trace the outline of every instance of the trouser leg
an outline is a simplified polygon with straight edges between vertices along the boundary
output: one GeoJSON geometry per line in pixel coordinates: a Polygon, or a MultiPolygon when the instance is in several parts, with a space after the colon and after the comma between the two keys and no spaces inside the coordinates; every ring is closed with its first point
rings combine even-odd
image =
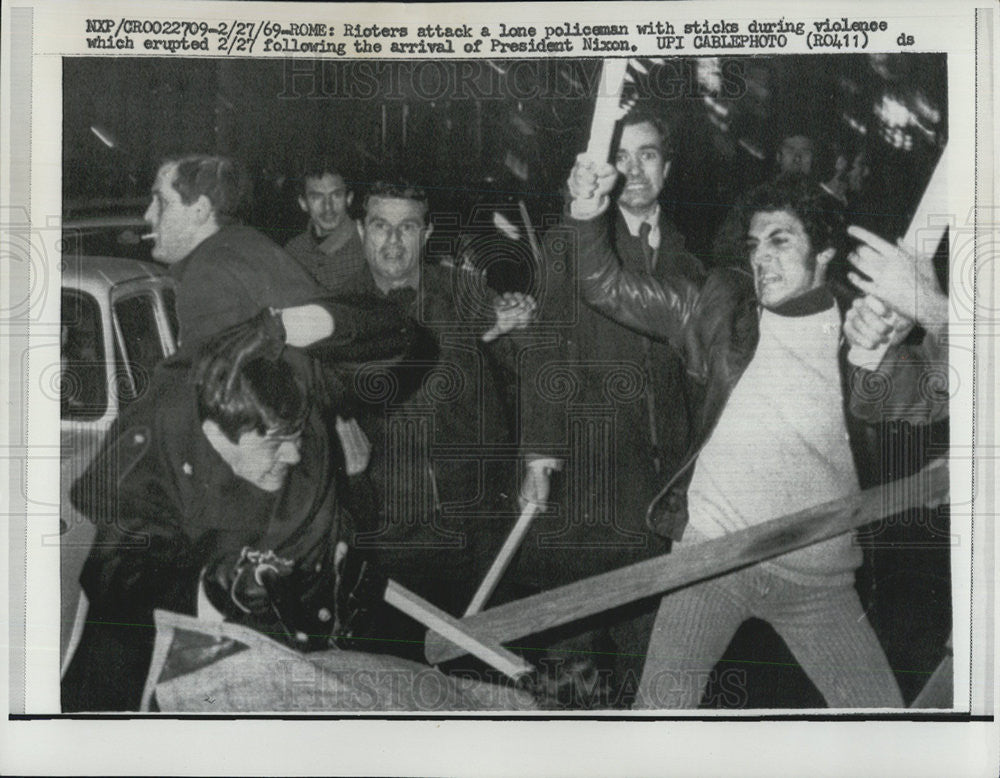
{"type": "Polygon", "coordinates": [[[732,593],[740,590],[742,573],[736,573],[717,580],[695,585],[665,596],[660,603],[651,635],[634,708],[641,709],[692,709],[698,706],[712,670],[722,656],[739,626],[749,615],[747,604],[732,593]]]}
{"type": "Polygon", "coordinates": [[[884,652],[866,616],[854,587],[849,584],[837,586],[800,586],[771,574],[774,581],[764,616],[783,639],[803,669],[832,708],[894,708],[904,706],[901,694],[884,652]]]}
{"type": "Polygon", "coordinates": [[[647,654],[650,639],[661,597],[632,603],[610,614],[613,618],[607,629],[612,654],[610,664],[613,674],[612,698],[610,702],[611,707],[620,708],[628,708],[633,705],[647,654]]]}

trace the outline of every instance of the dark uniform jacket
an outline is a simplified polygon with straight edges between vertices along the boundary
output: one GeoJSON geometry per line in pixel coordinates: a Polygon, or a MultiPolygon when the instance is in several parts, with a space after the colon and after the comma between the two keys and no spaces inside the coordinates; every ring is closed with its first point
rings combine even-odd
{"type": "MultiPolygon", "coordinates": [[[[661,534],[679,541],[687,521],[686,491],[697,455],[717,423],[732,391],[754,355],[759,337],[759,308],[751,276],[734,268],[713,271],[702,284],[678,276],[656,279],[622,269],[617,263],[602,219],[588,221],[573,220],[581,240],[580,268],[582,292],[590,303],[625,326],[666,341],[682,354],[693,401],[691,436],[687,452],[649,508],[647,522],[661,534]]],[[[846,417],[857,463],[858,455],[857,441],[866,423],[873,424],[895,417],[917,415],[929,423],[948,414],[947,357],[944,344],[928,335],[919,346],[901,345],[891,348],[876,372],[850,366],[842,353],[841,370],[846,417]]],[[[820,288],[786,304],[780,312],[786,315],[809,314],[832,302],[828,291],[820,288]]]]}
{"type": "MultiPolygon", "coordinates": [[[[128,408],[112,427],[100,454],[72,488],[71,498],[75,507],[97,524],[97,534],[80,578],[90,604],[84,635],[63,681],[63,710],[137,710],[154,640],[153,610],[159,608],[195,616],[201,571],[224,559],[235,561],[244,546],[294,561],[294,568],[284,583],[304,602],[315,596],[322,602],[334,585],[333,551],[343,531],[336,496],[337,448],[331,447],[325,419],[314,405],[303,432],[300,462],[290,469],[283,489],[269,494],[238,477],[211,446],[201,428],[189,361],[178,355],[157,367],[148,393],[128,408]]],[[[252,625],[267,631],[283,628],[270,623],[252,625]]]]}

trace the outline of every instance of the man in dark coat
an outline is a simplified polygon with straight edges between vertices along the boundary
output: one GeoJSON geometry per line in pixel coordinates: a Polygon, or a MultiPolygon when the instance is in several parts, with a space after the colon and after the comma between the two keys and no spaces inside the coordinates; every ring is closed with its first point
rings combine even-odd
{"type": "MultiPolygon", "coordinates": [[[[154,237],[153,258],[170,265],[170,274],[177,280],[176,305],[180,348],[190,350],[230,326],[249,320],[263,308],[290,309],[331,295],[298,261],[258,231],[239,222],[239,217],[249,191],[245,171],[234,160],[223,156],[195,154],[165,161],[159,169],[145,216],[154,237]]],[[[350,476],[358,476],[367,465],[368,443],[347,408],[338,408],[334,424],[345,454],[344,466],[350,476]]],[[[300,369],[312,372],[320,400],[344,394],[336,379],[315,365],[300,363],[302,355],[291,352],[286,356],[300,369]]],[[[311,309],[319,315],[312,323],[300,319],[309,343],[325,335],[329,322],[319,309],[311,309]],[[308,333],[310,323],[316,332],[308,333]]],[[[340,326],[349,326],[353,323],[343,319],[340,326]]]]}
{"type": "MultiPolygon", "coordinates": [[[[503,530],[514,516],[516,484],[511,466],[517,455],[506,388],[513,382],[513,359],[505,333],[527,326],[534,308],[534,299],[520,294],[495,295],[485,287],[481,273],[443,261],[437,265],[424,264],[423,251],[431,230],[426,193],[420,188],[401,183],[378,182],[367,193],[363,221],[363,242],[367,266],[344,289],[352,293],[377,296],[432,333],[425,358],[391,366],[374,363],[360,370],[353,389],[374,411],[361,419],[372,445],[370,473],[379,527],[357,538],[359,547],[371,549],[388,575],[445,610],[460,614],[467,605],[503,530]]],[[[424,631],[412,622],[406,635],[419,643],[424,631]]]]}
{"type": "MultiPolygon", "coordinates": [[[[521,498],[549,504],[525,539],[514,578],[533,589],[547,589],[666,552],[665,543],[647,531],[643,521],[645,507],[657,491],[663,473],[675,467],[687,446],[688,414],[680,360],[673,348],[621,327],[579,300],[577,266],[580,237],[565,221],[546,233],[540,320],[533,328],[533,345],[523,360],[520,427],[527,466],[521,498]],[[550,493],[549,477],[554,470],[557,489],[550,493]]],[[[684,239],[666,215],[659,198],[670,170],[673,151],[669,126],[657,115],[638,109],[624,119],[621,139],[614,156],[620,179],[615,206],[604,215],[616,260],[625,268],[660,278],[675,275],[697,280],[703,272],[699,261],[684,249],[684,239]]],[[[625,681],[629,668],[636,677],[652,620],[652,609],[639,606],[603,616],[612,625],[610,645],[597,645],[594,632],[567,643],[580,658],[597,649],[614,656],[619,685],[625,681]]]]}

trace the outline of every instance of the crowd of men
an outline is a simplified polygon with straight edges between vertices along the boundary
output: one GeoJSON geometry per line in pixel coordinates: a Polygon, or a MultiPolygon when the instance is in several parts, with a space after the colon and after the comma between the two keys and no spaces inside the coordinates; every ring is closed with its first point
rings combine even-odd
{"type": "MultiPolygon", "coordinates": [[[[435,224],[425,189],[400,180],[356,186],[328,160],[303,167],[297,201],[309,222],[283,249],[234,217],[247,194],[241,169],[225,156],[194,155],[166,161],[158,171],[146,217],[153,233],[153,254],[175,277],[180,350],[159,367],[146,395],[126,409],[109,433],[101,455],[73,488],[73,503],[99,526],[81,581],[91,607],[83,637],[63,680],[63,710],[135,710],[149,666],[154,608],[247,624],[304,651],[347,647],[421,659],[423,627],[380,602],[388,577],[460,617],[521,508],[532,502],[540,511],[492,601],[511,600],[723,535],[858,490],[856,427],[883,421],[887,408],[932,419],[947,415],[947,396],[927,391],[922,372],[945,357],[946,298],[925,262],[863,229],[853,228],[854,299],[834,297],[827,282],[832,261],[845,261],[846,228],[835,206],[864,175],[858,155],[826,181],[810,179],[813,150],[809,138],[788,137],[776,152],[781,174],[739,199],[730,217],[741,239],[740,259],[707,267],[690,252],[659,201],[676,150],[663,118],[638,109],[625,118],[611,164],[580,156],[569,175],[566,210],[540,243],[537,295],[491,293],[477,269],[424,255],[435,224]],[[885,373],[893,396],[881,403],[861,402],[852,371],[885,373]],[[844,358],[848,348],[890,347],[884,359],[853,369],[844,358]],[[349,215],[355,197],[362,202],[360,219],[349,215]]],[[[536,638],[526,655],[553,675],[545,689],[569,707],[697,708],[710,673],[741,623],[754,615],[771,623],[832,708],[901,706],[899,687],[853,587],[859,549],[847,535],[536,638]]]]}

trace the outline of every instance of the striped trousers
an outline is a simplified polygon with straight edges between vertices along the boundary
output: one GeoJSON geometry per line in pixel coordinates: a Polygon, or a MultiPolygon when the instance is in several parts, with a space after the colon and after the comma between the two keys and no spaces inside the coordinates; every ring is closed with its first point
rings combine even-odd
{"type": "MultiPolygon", "coordinates": [[[[850,584],[815,586],[796,584],[757,565],[666,595],[660,602],[634,707],[638,709],[697,709],[712,671],[742,623],[753,616],[768,622],[782,639],[831,708],[895,708],[903,706],[901,694],[883,650],[866,617],[855,588],[850,584]]],[[[741,707],[740,698],[746,704],[745,689],[731,688],[726,691],[725,707],[741,707]]]]}

